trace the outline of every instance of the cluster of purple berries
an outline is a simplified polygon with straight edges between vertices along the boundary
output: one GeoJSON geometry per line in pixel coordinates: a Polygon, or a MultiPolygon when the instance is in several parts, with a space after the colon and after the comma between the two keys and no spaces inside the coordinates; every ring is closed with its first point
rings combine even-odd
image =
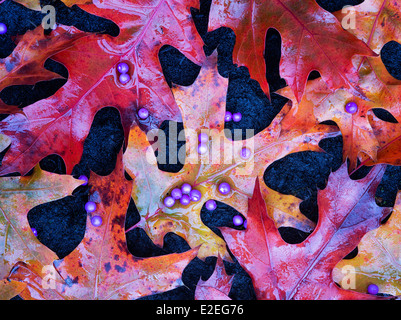
{"type": "Polygon", "coordinates": [[[235,122],[237,122],[241,121],[242,117],[242,114],[240,112],[234,113],[229,112],[231,111],[226,111],[225,116],[225,122],[230,122],[231,120],[235,122]]]}
{"type": "MultiPolygon", "coordinates": [[[[197,189],[193,189],[189,183],[185,183],[179,188],[177,187],[172,190],[169,196],[165,197],[164,201],[164,205],[169,208],[173,207],[178,199],[181,204],[185,206],[189,205],[191,201],[194,202],[199,202],[202,196],[201,192],[197,189]]],[[[226,182],[221,182],[218,187],[218,190],[221,194],[226,195],[230,193],[231,189],[230,185],[226,182]]],[[[246,229],[246,220],[244,221],[243,217],[239,215],[233,216],[233,221],[234,225],[238,226],[243,225],[246,229]]],[[[215,200],[210,199],[206,201],[205,206],[207,210],[212,211],[217,208],[217,204],[215,200]]]]}
{"type": "Polygon", "coordinates": [[[191,201],[196,202],[200,201],[202,195],[200,191],[192,188],[191,184],[185,183],[180,187],[182,188],[175,188],[171,191],[171,195],[166,197],[164,200],[164,205],[169,208],[175,205],[176,200],[179,200],[182,205],[185,206],[189,205],[191,201]]]}
{"type": "MultiPolygon", "coordinates": [[[[194,202],[199,202],[202,196],[201,192],[197,189],[193,189],[189,183],[185,183],[179,188],[174,188],[171,192],[170,196],[167,196],[164,200],[164,205],[169,208],[175,205],[176,200],[179,200],[181,204],[185,206],[189,205],[191,201],[194,202]]],[[[219,183],[218,189],[221,194],[226,195],[232,190],[229,184],[225,182],[219,183]]],[[[209,200],[205,203],[208,210],[214,210],[217,206],[215,200],[209,200]]]]}
{"type": "Polygon", "coordinates": [[[117,66],[117,70],[119,74],[119,79],[120,83],[124,85],[130,81],[130,75],[128,74],[129,70],[129,66],[128,64],[124,62],[120,62],[117,66]]]}

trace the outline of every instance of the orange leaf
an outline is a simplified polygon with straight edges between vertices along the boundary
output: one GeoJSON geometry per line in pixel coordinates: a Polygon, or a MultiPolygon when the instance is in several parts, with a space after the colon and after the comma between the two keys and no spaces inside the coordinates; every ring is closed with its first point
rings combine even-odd
{"type": "Polygon", "coordinates": [[[131,194],[132,182],[125,180],[122,162],[122,153],[118,156],[115,170],[107,177],[99,176],[92,172],[88,184],[92,186],[90,200],[97,203],[96,211],[88,214],[86,230],[84,238],[75,250],[65,258],[54,262],[55,267],[60,277],[55,283],[54,288],[44,288],[37,285],[42,282],[41,277],[28,267],[23,264],[19,264],[13,268],[10,279],[27,282],[27,288],[20,296],[25,299],[98,299],[102,300],[111,299],[134,299],[155,293],[169,290],[182,285],[181,276],[183,270],[187,265],[197,254],[197,248],[180,254],[172,254],[164,256],[147,258],[139,258],[132,255],[128,250],[125,237],[125,217],[131,194]],[[91,225],[91,218],[96,215],[102,217],[102,224],[98,226],[91,225]]]}

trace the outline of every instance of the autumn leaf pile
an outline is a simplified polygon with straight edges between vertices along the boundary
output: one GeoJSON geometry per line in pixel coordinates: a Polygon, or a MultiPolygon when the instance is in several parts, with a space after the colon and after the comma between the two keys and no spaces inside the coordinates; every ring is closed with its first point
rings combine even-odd
{"type": "MultiPolygon", "coordinates": [[[[0,112],[9,115],[0,122],[0,150],[4,153],[0,171],[0,299],[9,299],[17,295],[25,299],[134,299],[170,290],[182,285],[182,272],[193,258],[218,257],[214,273],[208,280],[200,280],[195,291],[195,299],[228,299],[233,278],[225,272],[223,260],[231,262],[233,256],[251,277],[257,299],[388,299],[401,294],[400,278],[401,192],[393,208],[377,206],[375,194],[387,164],[401,166],[401,82],[390,75],[380,57],[381,48],[389,41],[401,41],[401,5],[395,0],[367,0],[354,7],[355,28],[344,29],[341,23],[349,13],[340,11],[333,14],[323,9],[313,0],[212,0],[209,16],[209,32],[225,26],[235,31],[236,39],[232,57],[235,64],[248,67],[251,78],[256,79],[267,96],[271,94],[266,78],[264,53],[266,30],[274,27],[282,38],[280,74],[288,86],[276,92],[289,100],[268,127],[247,140],[230,140],[224,132],[228,79],[220,75],[217,68],[218,53],[205,55],[203,41],[191,16],[191,7],[200,8],[197,0],[120,0],[108,1],[86,0],[61,0],[68,6],[77,5],[86,12],[112,21],[121,29],[117,36],[87,32],[61,25],[47,34],[41,26],[15,38],[16,47],[8,57],[0,60],[0,90],[13,85],[28,85],[61,77],[43,67],[48,57],[67,67],[69,76],[65,84],[54,94],[21,109],[0,101],[0,112]],[[96,212],[88,213],[84,238],[72,253],[61,259],[34,236],[27,220],[28,211],[36,206],[68,196],[85,181],[73,178],[72,169],[81,159],[84,143],[96,113],[109,105],[120,111],[126,147],[119,153],[114,171],[108,177],[90,173],[90,200],[97,204],[96,212]],[[274,191],[266,186],[263,175],[268,166],[291,153],[306,151],[322,152],[319,146],[321,139],[339,136],[343,139],[343,165],[329,176],[326,187],[318,192],[319,219],[316,225],[299,211],[300,199],[274,191]],[[128,250],[125,235],[125,217],[131,198],[135,203],[141,218],[133,228],[142,228],[156,245],[162,246],[165,235],[171,231],[184,239],[192,249],[186,252],[147,258],[134,257],[128,250]],[[183,122],[185,133],[185,163],[178,173],[160,171],[148,133],[166,120],[183,122]],[[173,46],[201,68],[197,78],[191,86],[167,85],[158,56],[159,50],[166,45],[173,46]],[[224,203],[239,211],[246,218],[247,226],[241,230],[225,227],[220,228],[223,238],[212,231],[201,219],[200,212],[206,201],[212,199],[224,203]],[[208,132],[210,150],[213,141],[219,141],[215,155],[232,149],[233,162],[209,162],[208,154],[197,154],[197,141],[188,133],[192,130],[208,132]],[[201,200],[184,206],[177,204],[168,209],[162,202],[172,189],[187,182],[203,193],[201,200]],[[59,154],[65,162],[67,175],[44,172],[37,163],[50,154],[59,154]],[[311,233],[305,240],[298,244],[285,243],[278,231],[283,225],[311,233]],[[130,81],[124,85],[119,82],[116,67],[121,61],[129,64],[130,81]],[[381,120],[372,111],[377,108],[386,109],[398,122],[392,123],[381,120]],[[349,174],[364,165],[373,167],[363,179],[353,180],[349,174]],[[216,188],[221,181],[231,184],[230,194],[222,195],[216,188]],[[384,296],[367,294],[367,285],[376,283],[384,296]],[[342,271],[354,269],[355,288],[346,288],[349,275],[342,271]],[[245,145],[252,153],[248,160],[237,156],[245,145]],[[353,114],[346,111],[345,106],[354,101],[359,109],[353,114]],[[354,259],[343,260],[357,245],[360,251],[354,259]],[[95,214],[101,216],[103,223],[94,227],[90,220],[95,214]],[[149,117],[144,120],[137,116],[140,108],[149,110],[149,117]],[[49,273],[55,277],[55,286],[46,286],[49,273]],[[318,71],[321,77],[308,81],[311,71],[318,71]],[[17,171],[21,176],[9,176],[17,171]],[[125,171],[132,179],[127,181],[125,171]]],[[[13,0],[33,10],[41,10],[39,0],[13,0]]]]}

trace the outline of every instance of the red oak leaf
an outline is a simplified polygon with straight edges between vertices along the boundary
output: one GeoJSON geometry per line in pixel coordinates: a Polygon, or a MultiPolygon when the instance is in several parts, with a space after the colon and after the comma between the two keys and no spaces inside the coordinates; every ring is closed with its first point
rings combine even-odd
{"type": "Polygon", "coordinates": [[[130,125],[136,117],[136,110],[141,107],[146,107],[151,113],[146,123],[149,128],[158,127],[163,120],[180,120],[180,114],[162,71],[158,56],[159,49],[166,44],[174,46],[194,62],[198,63],[203,59],[202,41],[191,18],[190,7],[199,4],[194,0],[183,1],[167,0],[154,0],[145,2],[137,0],[120,0],[111,2],[99,2],[80,6],[88,12],[111,20],[119,26],[120,32],[116,38],[106,35],[93,35],[75,42],[73,46],[55,55],[51,58],[65,65],[69,72],[69,78],[66,84],[52,96],[24,108],[25,116],[21,114],[10,115],[0,125],[0,132],[12,138],[12,146],[3,159],[0,175],[16,171],[25,174],[38,162],[47,155],[58,154],[65,160],[67,173],[71,173],[73,166],[79,162],[83,149],[83,143],[89,131],[94,116],[99,109],[108,106],[114,106],[120,111],[124,130],[127,139],[130,125]],[[121,62],[126,62],[129,66],[130,81],[124,85],[119,82],[119,74],[115,67],[121,62]]]}
{"type": "Polygon", "coordinates": [[[375,54],[362,42],[342,28],[340,22],[330,13],[323,9],[313,0],[302,1],[292,0],[255,1],[241,0],[232,1],[226,0],[213,0],[210,15],[209,29],[213,30],[223,26],[233,29],[236,35],[236,43],[233,54],[234,62],[248,67],[252,78],[258,81],[264,91],[268,94],[269,90],[265,74],[264,54],[266,33],[269,28],[275,28],[281,33],[282,41],[282,59],[280,65],[280,73],[294,92],[297,101],[301,101],[309,73],[314,70],[318,70],[331,90],[344,88],[356,93],[360,91],[357,87],[358,74],[351,61],[354,55],[374,56],[375,54]]]}
{"type": "Polygon", "coordinates": [[[264,201],[261,197],[259,183],[257,179],[253,197],[249,202],[246,231],[239,231],[228,228],[220,228],[230,249],[252,278],[256,294],[258,299],[374,299],[376,296],[345,290],[336,285],[332,278],[333,269],[339,261],[356,247],[361,239],[366,233],[380,225],[380,221],[390,213],[390,208],[382,208],[376,205],[374,195],[377,187],[385,170],[385,166],[379,165],[373,168],[365,178],[356,181],[349,178],[346,163],[341,168],[329,177],[327,187],[318,193],[318,205],[320,214],[318,224],[312,234],[300,244],[289,244],[283,241],[273,221],[269,218],[264,201]]]}
{"type": "Polygon", "coordinates": [[[200,279],[197,285],[195,292],[195,300],[231,300],[228,296],[234,279],[233,276],[228,276],[225,270],[223,260],[219,255],[213,274],[205,281],[200,279]]]}

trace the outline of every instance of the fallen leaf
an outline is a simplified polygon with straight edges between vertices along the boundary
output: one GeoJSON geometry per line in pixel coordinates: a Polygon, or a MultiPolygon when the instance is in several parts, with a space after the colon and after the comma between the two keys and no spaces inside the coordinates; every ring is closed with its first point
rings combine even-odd
{"type": "MultiPolygon", "coordinates": [[[[205,202],[210,199],[215,199],[231,206],[246,216],[248,208],[247,201],[252,196],[255,178],[263,175],[264,170],[273,162],[291,153],[308,150],[319,151],[318,142],[325,137],[335,136],[339,133],[336,128],[322,125],[313,127],[308,130],[293,128],[289,122],[285,120],[285,115],[289,108],[284,108],[268,128],[244,141],[240,140],[235,141],[226,137],[231,132],[224,129],[225,102],[228,80],[220,76],[217,71],[217,57],[214,53],[205,62],[195,83],[188,87],[174,86],[173,92],[182,114],[185,132],[185,150],[180,150],[178,154],[185,155],[185,160],[181,158],[184,167],[177,173],[162,172],[158,169],[154,149],[159,148],[161,154],[164,147],[162,132],[158,131],[158,143],[151,146],[145,133],[135,124],[131,129],[128,144],[124,157],[125,170],[135,181],[132,195],[142,219],[132,228],[141,227],[157,245],[162,245],[164,235],[169,232],[173,232],[184,238],[192,248],[200,245],[199,258],[203,259],[208,256],[220,256],[230,261],[224,241],[203,224],[200,217],[200,211],[205,202]],[[198,202],[191,202],[186,208],[178,202],[172,207],[168,209],[163,202],[173,188],[180,187],[185,181],[201,192],[203,198],[198,202]],[[197,152],[198,144],[198,135],[201,131],[208,134],[207,153],[201,155],[197,152]],[[217,187],[222,181],[231,184],[231,192],[227,195],[219,194],[217,187]],[[244,146],[252,152],[248,159],[241,158],[239,154],[244,146]]],[[[299,212],[296,199],[279,195],[275,200],[293,204],[289,209],[276,210],[274,214],[280,216],[279,222],[284,225],[296,226],[309,232],[315,225],[299,212]]],[[[179,137],[184,140],[182,132],[179,137]]],[[[272,206],[280,207],[279,203],[272,206]]],[[[270,191],[266,189],[266,195],[270,191]]]]}
{"type": "MultiPolygon", "coordinates": [[[[321,78],[316,79],[308,82],[305,93],[300,103],[297,103],[296,98],[288,87],[279,90],[277,93],[291,99],[292,110],[291,111],[292,117],[297,119],[297,127],[308,126],[312,124],[330,120],[334,121],[338,125],[343,137],[343,161],[350,159],[350,171],[356,169],[358,157],[361,160],[368,156],[373,163],[377,163],[377,154],[380,148],[380,144],[369,121],[371,110],[377,108],[382,108],[388,110],[392,115],[397,116],[401,110],[401,105],[398,97],[401,93],[401,82],[392,78],[383,65],[376,64],[372,67],[371,60],[365,60],[359,71],[360,75],[359,86],[369,100],[366,100],[352,94],[345,90],[340,89],[333,92],[329,89],[321,78]],[[356,103],[358,108],[357,112],[353,114],[347,113],[345,106],[351,102],[356,103]],[[381,76],[381,80],[377,76],[377,71],[381,76]],[[390,80],[387,82],[382,82],[385,78],[390,80]]],[[[392,126],[387,122],[381,121],[380,126],[392,126]]]]}
{"type": "Polygon", "coordinates": [[[70,176],[50,173],[42,171],[38,165],[31,176],[17,177],[4,177],[0,178],[0,243],[2,244],[0,254],[0,279],[4,279],[9,273],[14,265],[19,261],[24,261],[36,273],[41,273],[44,266],[52,264],[53,260],[58,259],[57,255],[40,242],[34,235],[30,227],[27,218],[28,211],[38,205],[59,199],[71,194],[74,189],[79,186],[82,182],[70,176]]]}
{"type": "Polygon", "coordinates": [[[352,259],[344,260],[338,263],[333,273],[333,280],[342,285],[344,277],[344,273],[355,278],[353,282],[355,286],[353,289],[359,292],[367,292],[367,287],[371,284],[376,284],[379,288],[379,292],[397,296],[401,295],[401,285],[400,281],[401,273],[400,269],[401,257],[400,247],[401,239],[401,192],[398,193],[393,212],[389,219],[377,229],[371,231],[364,236],[358,246],[358,255],[352,259]]]}
{"type": "Polygon", "coordinates": [[[264,54],[266,33],[269,28],[274,28],[280,32],[282,40],[282,58],[280,64],[280,74],[292,90],[297,101],[301,101],[307,79],[311,71],[318,70],[331,91],[342,88],[363,96],[357,87],[358,75],[356,68],[352,65],[351,58],[356,55],[371,56],[375,55],[366,44],[343,29],[335,16],[320,7],[314,0],[298,1],[294,0],[254,1],[240,0],[236,1],[222,0],[213,0],[210,13],[209,30],[213,30],[223,26],[233,29],[236,35],[236,42],[233,54],[234,63],[247,66],[250,71],[251,77],[259,82],[263,90],[268,94],[269,89],[265,74],[264,54]]]}
{"type": "Polygon", "coordinates": [[[80,31],[73,27],[60,26],[53,31],[51,35],[45,35],[43,27],[39,26],[33,30],[26,32],[20,40],[10,56],[0,60],[0,91],[6,87],[12,85],[32,85],[40,81],[50,80],[58,78],[63,78],[58,74],[45,69],[44,64],[46,60],[57,53],[73,46],[76,40],[89,35],[80,31]]]}
{"type": "Polygon", "coordinates": [[[13,269],[9,278],[27,283],[27,288],[19,295],[24,299],[83,299],[87,300],[134,299],[148,295],[173,289],[182,284],[181,275],[183,270],[187,265],[197,254],[197,248],[183,253],[147,258],[139,258],[132,255],[128,250],[125,237],[125,218],[131,194],[132,182],[125,179],[122,161],[122,152],[117,159],[116,167],[110,175],[105,177],[91,173],[89,183],[92,187],[90,201],[98,201],[96,211],[87,214],[86,231],[83,239],[76,249],[63,259],[54,261],[54,266],[60,277],[54,284],[54,288],[44,288],[36,285],[44,280],[28,266],[22,263],[17,264],[13,269]],[[103,223],[99,226],[92,225],[91,220],[95,216],[100,216],[103,223]]]}
{"type": "Polygon", "coordinates": [[[6,279],[2,279],[4,280],[0,280],[0,300],[9,300],[17,295],[25,289],[26,285],[26,284],[16,281],[10,281],[6,279]]]}
{"type": "Polygon", "coordinates": [[[228,296],[235,276],[228,276],[225,270],[223,260],[219,256],[216,263],[215,269],[212,275],[204,282],[201,278],[196,286],[195,295],[195,300],[232,300],[228,296]]]}
{"type": "Polygon", "coordinates": [[[332,270],[341,259],[354,249],[364,235],[369,231],[380,226],[380,220],[389,214],[391,208],[381,208],[375,204],[374,194],[384,172],[385,166],[378,165],[363,179],[355,181],[349,178],[346,163],[340,169],[330,175],[326,189],[318,192],[319,221],[313,233],[305,240],[298,244],[288,244],[281,237],[274,223],[270,218],[260,192],[259,181],[256,182],[253,198],[249,200],[249,207],[246,231],[240,231],[225,227],[220,229],[228,246],[243,268],[248,272],[252,279],[257,299],[376,299],[376,296],[341,289],[334,282],[332,278],[332,270]]]}
{"type": "Polygon", "coordinates": [[[50,154],[57,154],[63,158],[68,175],[81,158],[84,143],[96,112],[107,106],[115,106],[120,112],[126,140],[133,120],[137,118],[136,111],[144,106],[151,114],[144,123],[149,129],[158,127],[164,120],[180,120],[180,114],[165,78],[158,57],[159,49],[166,44],[174,46],[187,57],[196,63],[200,63],[204,57],[202,48],[203,42],[197,32],[190,13],[190,7],[198,5],[198,1],[192,0],[181,2],[170,0],[155,1],[119,0],[110,2],[95,1],[95,3],[81,6],[86,12],[114,21],[120,29],[119,36],[94,34],[74,42],[74,46],[54,55],[52,59],[64,65],[69,73],[68,82],[50,97],[39,101],[24,108],[25,115],[17,114],[10,115],[0,123],[0,132],[9,136],[12,140],[12,146],[4,157],[0,175],[15,172],[26,173],[40,160],[50,154]],[[129,65],[130,82],[121,85],[116,67],[122,61],[129,65]]]}

